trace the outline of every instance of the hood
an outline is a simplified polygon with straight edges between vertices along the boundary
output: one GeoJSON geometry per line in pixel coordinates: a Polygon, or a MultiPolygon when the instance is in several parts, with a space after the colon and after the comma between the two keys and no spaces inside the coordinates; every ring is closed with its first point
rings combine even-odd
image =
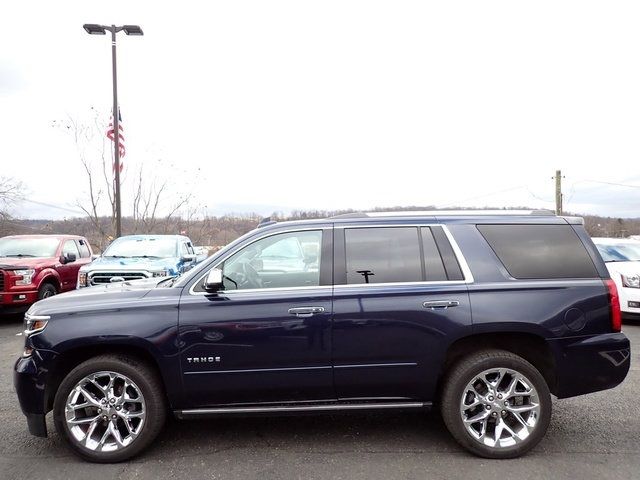
{"type": "Polygon", "coordinates": [[[613,273],[628,275],[640,275],[640,261],[625,261],[621,262],[606,262],[606,265],[613,278],[613,273]]]}
{"type": "Polygon", "coordinates": [[[39,257],[35,258],[31,257],[0,257],[0,270],[13,270],[27,268],[43,268],[55,265],[59,263],[59,259],[55,257],[39,257]]]}
{"type": "Polygon", "coordinates": [[[138,300],[144,297],[158,285],[164,278],[152,278],[120,282],[84,288],[53,296],[35,303],[28,311],[32,314],[50,314],[60,312],[69,312],[81,310],[94,309],[118,308],[124,303],[138,300]]]}
{"type": "Polygon", "coordinates": [[[176,274],[177,266],[179,259],[175,257],[159,258],[153,258],[131,257],[120,258],[104,257],[102,255],[88,265],[82,267],[82,271],[91,271],[100,269],[113,270],[149,270],[153,271],[168,270],[169,274],[176,274]]]}

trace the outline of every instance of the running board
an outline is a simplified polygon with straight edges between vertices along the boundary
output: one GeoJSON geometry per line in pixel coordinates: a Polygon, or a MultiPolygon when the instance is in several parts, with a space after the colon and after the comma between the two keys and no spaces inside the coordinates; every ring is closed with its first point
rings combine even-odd
{"type": "Polygon", "coordinates": [[[173,411],[176,417],[183,419],[205,416],[213,416],[235,414],[259,414],[282,413],[326,412],[337,411],[362,410],[391,409],[404,409],[427,408],[431,407],[431,402],[395,402],[391,403],[357,403],[310,405],[281,405],[269,406],[225,407],[205,408],[181,410],[173,411]]]}

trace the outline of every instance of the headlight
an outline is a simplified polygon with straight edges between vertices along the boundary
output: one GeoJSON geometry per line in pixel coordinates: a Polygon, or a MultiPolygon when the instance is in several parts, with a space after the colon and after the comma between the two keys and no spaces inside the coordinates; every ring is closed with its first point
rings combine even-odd
{"type": "Polygon", "coordinates": [[[24,335],[28,337],[33,334],[42,331],[46,327],[50,316],[44,315],[33,315],[26,313],[24,320],[24,335]]]}
{"type": "Polygon", "coordinates": [[[155,277],[164,277],[169,275],[168,270],[164,270],[152,272],[152,276],[155,277]]]}
{"type": "Polygon", "coordinates": [[[27,269],[23,270],[14,270],[13,273],[21,278],[16,280],[15,283],[17,285],[28,285],[32,284],[32,280],[35,273],[35,269],[27,269]]]}
{"type": "Polygon", "coordinates": [[[623,286],[629,288],[640,288],[640,275],[635,274],[631,275],[626,275],[622,274],[621,277],[623,286]]]}
{"type": "Polygon", "coordinates": [[[85,272],[79,272],[78,277],[78,287],[86,287],[87,285],[87,273],[85,272]]]}

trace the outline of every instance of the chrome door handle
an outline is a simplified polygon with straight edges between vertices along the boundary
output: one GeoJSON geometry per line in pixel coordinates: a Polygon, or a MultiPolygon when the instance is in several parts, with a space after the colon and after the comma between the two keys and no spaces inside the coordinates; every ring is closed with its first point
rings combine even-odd
{"type": "Polygon", "coordinates": [[[426,301],[422,304],[424,308],[435,309],[447,309],[447,308],[459,306],[459,301],[451,300],[441,300],[437,301],[426,301]]]}
{"type": "Polygon", "coordinates": [[[310,317],[316,314],[325,312],[325,307],[311,306],[306,306],[304,307],[296,307],[288,309],[288,313],[295,316],[300,317],[310,317]]]}

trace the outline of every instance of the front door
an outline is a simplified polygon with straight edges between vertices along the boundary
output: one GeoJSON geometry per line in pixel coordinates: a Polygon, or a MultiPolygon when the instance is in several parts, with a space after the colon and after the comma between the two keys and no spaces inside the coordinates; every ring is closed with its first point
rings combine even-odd
{"type": "Polygon", "coordinates": [[[223,270],[225,290],[210,295],[202,289],[203,276],[199,276],[184,292],[180,304],[180,326],[181,364],[187,401],[191,407],[200,407],[230,404],[249,404],[334,399],[331,356],[332,289],[331,285],[332,251],[332,232],[330,226],[320,226],[316,229],[257,235],[215,265],[223,270]]]}
{"type": "Polygon", "coordinates": [[[79,268],[86,262],[82,262],[80,252],[75,240],[65,240],[64,242],[61,254],[63,256],[71,255],[75,256],[75,260],[64,264],[58,267],[57,269],[60,276],[61,288],[61,292],[64,292],[75,289],[77,284],[77,279],[79,268]]]}

